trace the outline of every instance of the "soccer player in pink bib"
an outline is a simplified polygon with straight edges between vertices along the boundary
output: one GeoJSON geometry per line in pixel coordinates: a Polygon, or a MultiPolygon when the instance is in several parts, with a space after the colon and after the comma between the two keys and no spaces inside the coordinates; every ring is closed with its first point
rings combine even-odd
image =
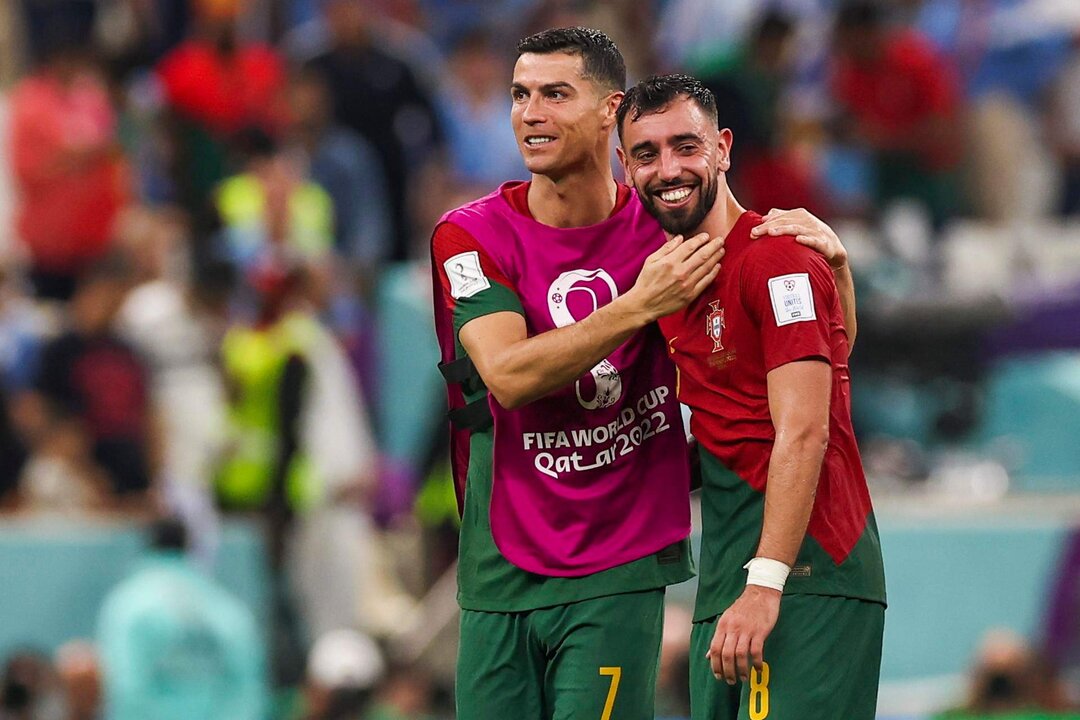
{"type": "Polygon", "coordinates": [[[688,456],[676,394],[676,376],[655,321],[689,303],[717,277],[722,241],[703,235],[668,240],[630,188],[615,182],[610,169],[610,136],[626,79],[622,56],[609,38],[594,29],[572,28],[546,31],[521,41],[512,86],[512,124],[532,181],[506,184],[489,195],[445,214],[432,237],[436,324],[451,398],[455,476],[464,492],[458,580],[462,617],[457,689],[459,719],[651,719],[666,586],[691,578],[688,456]]]}

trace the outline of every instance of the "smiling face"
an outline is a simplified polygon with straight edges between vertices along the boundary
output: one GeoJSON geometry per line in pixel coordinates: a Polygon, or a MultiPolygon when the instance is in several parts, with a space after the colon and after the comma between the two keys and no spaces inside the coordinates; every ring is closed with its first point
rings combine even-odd
{"type": "Polygon", "coordinates": [[[610,133],[615,123],[615,111],[622,96],[622,92],[611,92],[582,74],[582,59],[579,55],[556,52],[543,54],[523,53],[517,61],[511,90],[512,102],[512,122],[519,148],[527,168],[532,173],[556,179],[599,157],[606,163],[610,133]]]}
{"type": "Polygon", "coordinates": [[[664,230],[673,235],[687,235],[701,224],[716,202],[722,173],[729,167],[728,157],[731,144],[730,130],[718,130],[714,121],[691,99],[681,95],[658,111],[643,114],[637,118],[627,117],[622,128],[622,145],[619,149],[619,156],[645,207],[660,223],[664,230]]]}

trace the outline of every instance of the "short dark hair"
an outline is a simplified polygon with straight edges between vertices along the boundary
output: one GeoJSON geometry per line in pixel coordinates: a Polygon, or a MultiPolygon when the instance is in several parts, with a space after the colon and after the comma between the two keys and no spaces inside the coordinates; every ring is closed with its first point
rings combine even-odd
{"type": "Polygon", "coordinates": [[[157,551],[172,552],[185,552],[189,546],[189,538],[186,524],[178,517],[166,517],[154,521],[149,528],[149,535],[150,547],[157,551]]]}
{"type": "Polygon", "coordinates": [[[625,62],[621,53],[613,41],[604,33],[595,29],[579,27],[549,29],[529,36],[519,41],[517,51],[519,55],[527,53],[543,54],[564,53],[581,56],[582,60],[583,75],[614,91],[622,91],[626,85],[626,73],[625,62]]]}
{"type": "Polygon", "coordinates": [[[845,0],[836,11],[835,27],[855,32],[877,30],[883,26],[885,19],[884,11],[880,4],[871,0],[845,0]]]}
{"type": "Polygon", "coordinates": [[[783,41],[790,37],[796,29],[792,19],[786,14],[778,10],[774,9],[766,12],[759,22],[754,33],[754,42],[758,44],[769,41],[783,41]]]}
{"type": "Polygon", "coordinates": [[[652,113],[663,109],[680,96],[684,96],[690,99],[714,121],[718,123],[718,115],[715,96],[701,81],[684,74],[653,75],[628,89],[617,110],[617,125],[621,139],[625,119],[629,115],[631,121],[635,121],[644,114],[652,113]]]}

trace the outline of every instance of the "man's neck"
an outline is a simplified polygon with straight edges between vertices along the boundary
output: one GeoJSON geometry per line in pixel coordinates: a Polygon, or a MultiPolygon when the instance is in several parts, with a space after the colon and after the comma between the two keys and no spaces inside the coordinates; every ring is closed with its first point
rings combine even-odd
{"type": "Polygon", "coordinates": [[[545,176],[533,175],[528,194],[529,209],[534,219],[543,224],[559,228],[583,227],[599,223],[607,219],[615,207],[617,196],[617,188],[609,165],[604,162],[592,164],[583,170],[556,180],[545,176]]]}
{"type": "Polygon", "coordinates": [[[697,228],[686,234],[688,238],[700,233],[707,233],[710,238],[727,236],[745,210],[733,195],[727,186],[723,187],[724,195],[720,196],[712,208],[697,228]]]}

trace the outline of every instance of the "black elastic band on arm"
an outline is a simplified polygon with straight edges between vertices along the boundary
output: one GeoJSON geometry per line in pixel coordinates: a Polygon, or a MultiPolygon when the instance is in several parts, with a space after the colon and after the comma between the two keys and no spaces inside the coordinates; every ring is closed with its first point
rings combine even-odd
{"type": "Polygon", "coordinates": [[[448,416],[451,423],[458,429],[479,432],[489,429],[493,424],[493,419],[486,395],[462,407],[449,411],[448,416]]]}
{"type": "Polygon", "coordinates": [[[481,376],[470,358],[466,355],[453,361],[440,363],[438,367],[440,372],[448,385],[459,384],[465,394],[470,395],[486,389],[481,376]]]}
{"type": "Polygon", "coordinates": [[[452,361],[439,363],[438,368],[444,379],[448,384],[461,383],[475,376],[477,372],[472,360],[467,355],[452,361]]]}

